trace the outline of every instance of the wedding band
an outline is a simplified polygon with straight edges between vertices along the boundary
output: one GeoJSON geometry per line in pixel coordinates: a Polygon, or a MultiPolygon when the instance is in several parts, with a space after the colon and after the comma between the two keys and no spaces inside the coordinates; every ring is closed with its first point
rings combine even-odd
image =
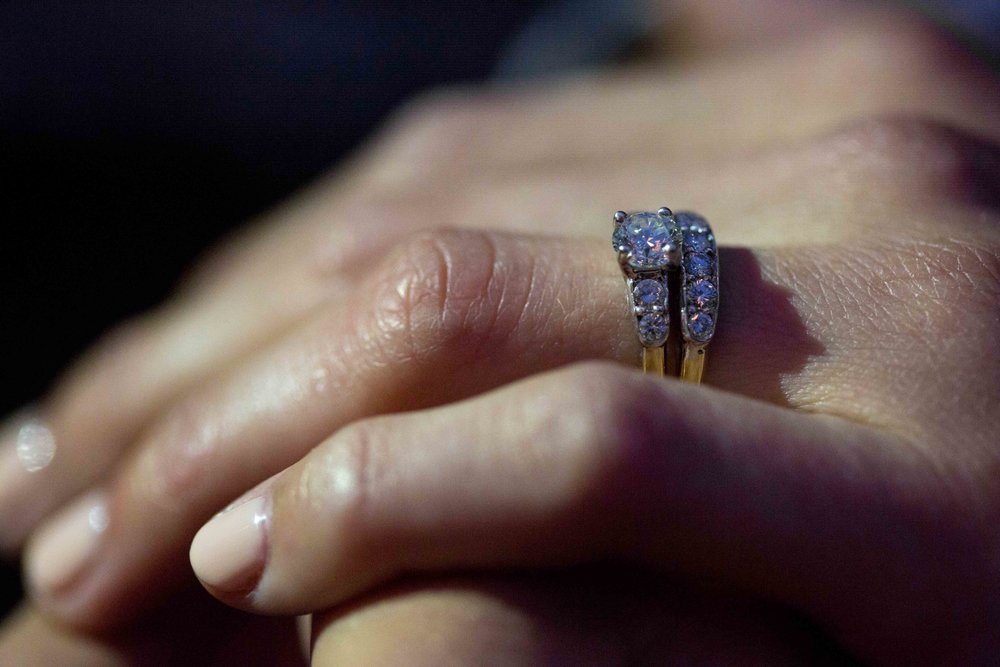
{"type": "Polygon", "coordinates": [[[642,365],[645,372],[662,375],[666,372],[693,383],[700,383],[704,367],[706,347],[714,334],[718,314],[719,274],[717,243],[705,218],[691,212],[674,213],[664,206],[655,212],[615,213],[612,240],[625,280],[630,306],[635,317],[639,340],[642,345],[642,365]]]}

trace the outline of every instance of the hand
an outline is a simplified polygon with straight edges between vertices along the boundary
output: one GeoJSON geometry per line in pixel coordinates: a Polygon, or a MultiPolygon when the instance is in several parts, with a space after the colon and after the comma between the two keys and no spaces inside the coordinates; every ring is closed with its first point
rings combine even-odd
{"type": "MultiPolygon", "coordinates": [[[[569,663],[599,646],[610,652],[602,664],[656,664],[693,638],[673,631],[678,608],[688,612],[723,607],[731,611],[717,619],[728,626],[735,608],[741,620],[723,640],[701,646],[745,649],[747,600],[756,600],[775,632],[809,626],[782,618],[780,609],[792,609],[865,664],[986,664],[997,652],[996,622],[1000,619],[1000,578],[995,569],[1000,498],[994,478],[969,472],[989,469],[993,445],[980,428],[953,432],[961,442],[862,425],[837,417],[803,414],[716,390],[668,382],[604,364],[578,366],[517,383],[478,398],[436,410],[364,420],[342,430],[198,533],[191,550],[195,570],[213,593],[234,606],[270,615],[336,609],[326,633],[332,654],[380,656],[352,663],[391,664],[390,656],[440,650],[434,643],[411,649],[405,628],[390,641],[358,643],[353,624],[408,603],[413,625],[449,639],[439,661],[467,643],[487,656],[495,643],[481,639],[479,615],[453,614],[443,622],[420,612],[419,595],[392,593],[342,609],[338,605],[401,575],[548,568],[538,576],[552,588],[574,582],[556,610],[549,604],[523,605],[512,592],[479,593],[531,630],[512,633],[528,656],[548,646],[569,663]],[[680,580],[745,598],[716,606],[712,596],[687,609],[680,580]],[[581,563],[612,563],[602,570],[571,569],[581,563]]],[[[411,664],[437,664],[428,656],[411,664]]]]}
{"type": "MultiPolygon", "coordinates": [[[[724,243],[774,247],[784,242],[849,244],[840,249],[733,251],[724,259],[725,319],[709,359],[708,383],[769,401],[847,416],[889,428],[920,429],[937,417],[907,404],[925,398],[927,374],[949,364],[951,390],[971,401],[953,409],[958,419],[989,402],[991,376],[969,362],[985,325],[966,313],[984,307],[982,290],[970,288],[968,304],[935,303],[929,315],[921,296],[943,281],[958,291],[954,269],[988,285],[992,249],[987,144],[933,124],[881,121],[788,145],[866,114],[900,110],[928,114],[995,137],[996,88],[988,72],[956,54],[946,69],[917,56],[950,52],[926,29],[892,18],[779,48],[731,67],[711,65],[665,78],[660,72],[573,85],[550,101],[532,96],[469,102],[436,102],[352,175],[243,240],[194,280],[187,299],[131,329],[59,388],[44,412],[62,445],[44,484],[9,484],[6,502],[29,527],[34,519],[110,469],[110,524],[93,549],[36,592],[49,612],[81,624],[113,623],[182,575],[183,545],[201,521],[247,487],[293,461],[341,425],[369,414],[440,403],[583,357],[635,359],[629,322],[608,305],[622,302],[620,280],[607,249],[607,213],[630,202],[683,203],[708,215],[724,243]],[[544,231],[599,235],[598,243],[569,242],[562,264],[534,267],[522,263],[565,242],[463,233],[419,236],[382,263],[383,273],[360,271],[411,230],[449,225],[522,229],[546,220],[544,231]],[[743,81],[765,101],[778,99],[807,56],[843,75],[843,79],[815,81],[782,124],[747,112],[743,81]],[[895,290],[882,321],[908,321],[913,330],[876,334],[877,320],[829,322],[834,313],[871,315],[869,291],[895,290]],[[893,256],[898,275],[861,262],[850,243],[861,234],[893,256]],[[975,330],[962,332],[962,349],[944,350],[915,334],[952,329],[955,320],[975,330]],[[442,287],[463,297],[464,284],[441,284],[441,264],[470,287],[471,300],[452,299],[433,312],[442,287]],[[493,242],[506,254],[472,265],[493,242]],[[422,156],[420,173],[399,173],[398,165],[415,165],[411,150],[422,156]],[[906,347],[934,356],[927,359],[898,359],[906,347]],[[377,241],[359,233],[360,220],[381,235],[377,241]],[[526,298],[523,314],[501,293],[526,298]],[[483,350],[489,348],[501,370],[486,367],[483,350]],[[836,275],[843,293],[830,293],[828,276],[836,275]],[[716,157],[732,151],[745,156],[730,163],[716,157]],[[553,145],[538,153],[538,138],[548,137],[553,145]],[[360,289],[372,289],[386,300],[366,298],[360,289]],[[887,224],[886,233],[872,231],[872,220],[887,224]],[[118,455],[142,431],[127,458],[118,455]],[[873,57],[855,64],[859,48],[873,57]],[[540,291],[520,281],[530,273],[540,291]],[[447,142],[458,134],[480,141],[447,142]],[[192,355],[191,336],[204,342],[192,355]]],[[[36,539],[32,569],[40,585],[43,537],[36,539]]]]}

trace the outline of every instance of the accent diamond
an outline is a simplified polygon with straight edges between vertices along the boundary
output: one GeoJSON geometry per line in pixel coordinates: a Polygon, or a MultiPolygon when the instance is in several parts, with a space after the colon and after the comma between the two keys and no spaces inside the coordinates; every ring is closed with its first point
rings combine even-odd
{"type": "Polygon", "coordinates": [[[684,251],[703,252],[710,248],[710,242],[708,236],[705,234],[686,231],[683,235],[684,251]]]}
{"type": "Polygon", "coordinates": [[[662,314],[656,313],[651,313],[642,316],[639,320],[638,326],[640,338],[643,344],[652,345],[661,344],[666,339],[668,331],[668,324],[666,319],[662,314]]]}
{"type": "Polygon", "coordinates": [[[710,336],[713,330],[714,322],[712,316],[707,313],[699,312],[688,317],[687,325],[688,331],[695,340],[705,340],[710,336]]]}
{"type": "Polygon", "coordinates": [[[718,297],[718,289],[710,280],[702,279],[694,282],[687,287],[687,302],[703,309],[715,303],[718,297]]]}
{"type": "Polygon", "coordinates": [[[676,221],[683,231],[692,231],[696,233],[705,233],[709,231],[707,221],[701,216],[695,213],[687,211],[681,211],[674,214],[676,221]]]}
{"type": "Polygon", "coordinates": [[[662,282],[651,279],[644,279],[636,283],[633,289],[633,294],[636,305],[647,307],[655,305],[662,305],[664,301],[665,290],[662,282]]]}
{"type": "Polygon", "coordinates": [[[684,260],[684,267],[689,277],[702,277],[711,275],[712,271],[712,261],[710,257],[702,253],[693,253],[686,256],[684,260]]]}

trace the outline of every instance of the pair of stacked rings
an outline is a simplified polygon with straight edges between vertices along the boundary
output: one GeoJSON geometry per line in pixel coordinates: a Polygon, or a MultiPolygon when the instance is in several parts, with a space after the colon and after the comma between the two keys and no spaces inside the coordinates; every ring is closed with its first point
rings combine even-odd
{"type": "Polygon", "coordinates": [[[719,293],[719,265],[716,239],[707,221],[698,214],[690,212],[674,212],[663,206],[655,212],[615,212],[612,242],[625,278],[630,304],[636,319],[639,340],[643,348],[643,367],[646,372],[664,374],[665,368],[685,380],[696,383],[701,381],[706,347],[714,334],[718,315],[719,293]],[[675,345],[670,341],[680,338],[675,345]]]}

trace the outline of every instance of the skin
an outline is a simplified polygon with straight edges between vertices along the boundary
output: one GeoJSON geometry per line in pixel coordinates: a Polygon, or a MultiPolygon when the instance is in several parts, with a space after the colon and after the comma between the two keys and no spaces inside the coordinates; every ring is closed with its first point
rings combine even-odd
{"type": "MultiPolygon", "coordinates": [[[[1000,89],[992,73],[913,17],[845,7],[832,19],[801,18],[801,29],[768,43],[729,36],[730,52],[689,53],[684,65],[590,75],[532,90],[454,91],[414,104],[348,166],[229,242],[193,273],[174,302],[113,334],[64,378],[42,410],[63,445],[42,483],[6,491],[0,506],[22,523],[5,523],[1,538],[11,552],[56,508],[104,478],[112,520],[93,561],[63,590],[32,590],[32,603],[50,619],[111,638],[138,611],[188,608],[173,592],[191,577],[184,563],[191,536],[206,519],[260,481],[273,506],[267,563],[252,599],[212,591],[234,606],[270,613],[315,613],[313,664],[397,664],[401,645],[416,664],[469,663],[479,656],[504,656],[511,665],[602,655],[622,663],[715,655],[724,663],[860,659],[877,664],[971,662],[997,652],[990,628],[1000,621],[996,462],[1000,257],[997,202],[1000,89]],[[709,217],[722,244],[722,316],[701,389],[602,364],[553,369],[589,358],[634,364],[639,353],[608,238],[611,212],[631,202],[695,209],[709,217]],[[362,497],[335,493],[324,482],[341,469],[364,481],[362,497]],[[647,628],[698,628],[648,637],[647,628]],[[385,245],[362,236],[377,226],[385,245]],[[650,423],[655,436],[628,426],[650,423]]],[[[0,633],[0,655],[54,630],[29,611],[0,633]]]]}

